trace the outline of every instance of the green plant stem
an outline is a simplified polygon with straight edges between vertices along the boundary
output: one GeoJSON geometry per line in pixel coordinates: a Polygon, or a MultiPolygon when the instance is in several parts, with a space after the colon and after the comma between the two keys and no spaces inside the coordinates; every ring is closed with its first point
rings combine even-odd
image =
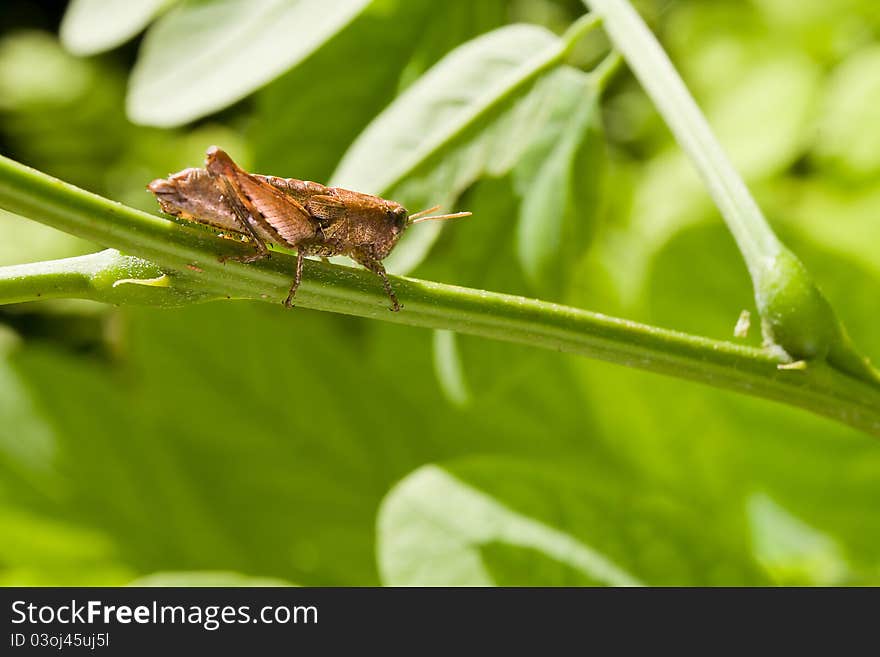
{"type": "Polygon", "coordinates": [[[151,262],[132,256],[124,255],[114,249],[108,249],[97,253],[57,260],[0,267],[0,303],[5,304],[63,298],[81,298],[113,304],[134,304],[164,307],[175,307],[222,298],[226,295],[201,290],[191,276],[171,270],[167,273],[151,262]]]}
{"type": "Polygon", "coordinates": [[[623,59],[617,51],[611,51],[596,67],[592,72],[592,76],[595,81],[600,93],[604,92],[610,82],[622,65],[623,59]]]}
{"type": "MultiPolygon", "coordinates": [[[[388,301],[376,277],[364,270],[307,261],[296,304],[305,307],[423,327],[442,329],[568,352],[698,381],[796,405],[880,436],[880,389],[844,376],[823,363],[810,364],[805,370],[780,370],[784,357],[760,349],[684,334],[542,301],[394,276],[393,283],[404,306],[402,313],[389,313],[388,301]]],[[[281,309],[294,269],[294,257],[275,251],[271,259],[247,265],[234,262],[220,263],[217,256],[245,253],[250,248],[239,241],[221,238],[197,225],[182,225],[121,205],[62,182],[0,156],[0,207],[100,244],[110,245],[146,261],[136,269],[113,252],[64,261],[0,268],[0,304],[62,295],[107,301],[110,289],[115,303],[145,303],[144,295],[175,294],[169,302],[145,301],[168,305],[203,300],[222,296],[270,301],[295,322],[296,312],[281,309]],[[158,292],[149,285],[112,284],[125,279],[154,280],[157,274],[169,277],[158,292]],[[83,278],[103,281],[100,285],[84,283],[83,278]]]]}

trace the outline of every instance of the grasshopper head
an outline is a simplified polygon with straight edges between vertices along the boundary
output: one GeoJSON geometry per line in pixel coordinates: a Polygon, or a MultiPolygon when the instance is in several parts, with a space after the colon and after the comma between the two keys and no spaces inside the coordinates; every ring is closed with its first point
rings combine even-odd
{"type": "Polygon", "coordinates": [[[384,200],[387,219],[390,230],[381,251],[386,255],[391,251],[406,228],[413,224],[431,220],[442,220],[470,216],[471,212],[464,212],[426,216],[437,210],[439,205],[413,214],[408,214],[407,210],[398,203],[392,201],[384,200]]]}
{"type": "Polygon", "coordinates": [[[385,208],[385,214],[387,230],[387,238],[390,244],[389,250],[395,245],[409,224],[408,213],[406,209],[401,205],[393,201],[383,200],[385,208]]]}
{"type": "Polygon", "coordinates": [[[396,245],[408,224],[408,215],[406,209],[396,202],[373,197],[373,201],[379,200],[378,213],[370,213],[372,217],[369,238],[375,257],[382,259],[386,257],[396,245]]]}

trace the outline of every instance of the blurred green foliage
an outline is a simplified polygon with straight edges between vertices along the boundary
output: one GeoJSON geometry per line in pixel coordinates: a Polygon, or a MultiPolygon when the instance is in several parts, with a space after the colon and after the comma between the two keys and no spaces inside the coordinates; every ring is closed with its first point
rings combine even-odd
{"type": "MultiPolygon", "coordinates": [[[[250,583],[361,584],[879,584],[880,450],[874,439],[801,411],[673,379],[524,347],[259,304],[221,303],[170,311],[108,307],[70,302],[5,307],[0,318],[0,584],[250,583]]],[[[259,172],[327,181],[360,133],[454,48],[508,23],[528,21],[559,34],[583,11],[580,2],[544,0],[383,0],[338,3],[339,16],[314,16],[316,2],[215,0],[139,4],[124,16],[106,10],[110,0],[76,0],[57,37],[59,16],[12,1],[0,40],[0,141],[4,154],[111,198],[155,212],[144,186],[150,179],[200,162],[205,147],[217,142],[259,172]],[[289,15],[304,32],[317,20],[313,41],[276,36],[289,15]],[[141,45],[108,51],[150,23],[141,45]]],[[[476,215],[432,235],[411,263],[420,277],[550,299],[727,340],[742,308],[754,311],[746,269],[698,179],[630,75],[619,74],[596,107],[589,76],[569,65],[541,78],[463,129],[396,191],[408,203],[456,202],[476,215]]],[[[791,0],[638,2],[785,241],[801,255],[864,351],[880,359],[877,300],[880,296],[880,76],[880,13],[874,0],[804,3],[791,0]]],[[[0,265],[71,255],[95,248],[12,215],[0,215],[0,265]]],[[[432,89],[440,103],[472,103],[486,67],[509,65],[488,53],[470,62],[471,86],[432,89]]],[[[604,44],[597,34],[574,53],[573,65],[592,67],[604,44]]],[[[387,159],[365,153],[363,174],[390,176],[387,159]]],[[[418,131],[417,115],[402,113],[418,131]]]]}

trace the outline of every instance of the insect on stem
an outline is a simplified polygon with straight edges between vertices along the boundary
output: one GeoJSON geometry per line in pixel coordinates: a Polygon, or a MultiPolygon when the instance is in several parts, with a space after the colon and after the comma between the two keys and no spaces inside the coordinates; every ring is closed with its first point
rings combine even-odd
{"type": "Polygon", "coordinates": [[[268,257],[270,252],[266,245],[274,244],[297,251],[296,275],[284,303],[285,307],[292,307],[295,294],[301,282],[303,257],[313,255],[324,258],[335,255],[348,256],[381,278],[394,312],[402,308],[393,290],[381,261],[388,256],[407,227],[417,222],[470,216],[470,212],[425,216],[437,210],[439,206],[410,215],[400,203],[368,194],[297,179],[252,174],[242,169],[222,150],[214,146],[208,149],[204,169],[190,168],[150,183],[147,188],[155,194],[163,211],[178,217],[249,236],[257,248],[254,254],[222,258],[248,262],[268,257]]]}

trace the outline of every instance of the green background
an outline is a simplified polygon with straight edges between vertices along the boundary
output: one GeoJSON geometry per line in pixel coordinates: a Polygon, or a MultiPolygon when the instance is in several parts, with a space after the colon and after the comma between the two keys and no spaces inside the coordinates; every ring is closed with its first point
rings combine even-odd
{"type": "MultiPolygon", "coordinates": [[[[875,439],[800,410],[626,368],[524,347],[267,304],[227,301],[168,311],[59,300],[0,308],[0,584],[13,585],[285,582],[306,585],[447,584],[551,585],[614,584],[880,584],[880,448],[875,439]]],[[[143,22],[130,28],[97,0],[82,2],[58,35],[64,5],[7,1],[0,10],[0,145],[3,154],[115,200],[157,213],[146,182],[200,162],[207,146],[216,142],[253,171],[326,182],[355,138],[391,101],[455,46],[510,22],[533,22],[560,33],[584,11],[581,3],[543,0],[376,0],[290,68],[289,38],[269,38],[272,11],[247,39],[237,34],[241,1],[184,2],[184,10],[142,0],[143,22]],[[247,89],[238,82],[263,64],[273,69],[271,80],[247,89]],[[144,37],[112,45],[146,26],[155,10],[161,14],[144,37]],[[218,42],[223,51],[191,65],[191,57],[218,42]],[[104,39],[101,53],[72,54],[104,39]],[[194,14],[206,36],[186,29],[194,14]]],[[[427,187],[437,200],[474,211],[474,219],[448,224],[413,276],[547,299],[720,339],[730,339],[741,309],[755,313],[746,268],[700,181],[628,71],[615,77],[598,108],[577,113],[564,93],[537,94],[551,119],[513,169],[493,160],[461,189],[427,187]]],[[[784,241],[801,256],[863,350],[879,360],[880,236],[880,10],[874,0],[637,2],[784,241]]],[[[0,266],[79,254],[98,248],[10,214],[0,216],[0,266]]],[[[592,36],[571,55],[574,67],[593,67],[606,45],[592,36]]],[[[477,155],[466,150],[443,155],[453,168],[477,155]]],[[[746,341],[760,344],[758,326],[746,341]]]]}

